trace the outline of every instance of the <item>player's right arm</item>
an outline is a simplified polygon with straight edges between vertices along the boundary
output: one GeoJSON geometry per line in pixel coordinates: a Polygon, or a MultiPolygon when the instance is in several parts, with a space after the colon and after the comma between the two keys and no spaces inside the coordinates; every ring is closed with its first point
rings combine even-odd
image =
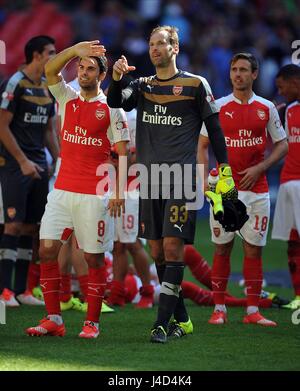
{"type": "Polygon", "coordinates": [[[131,71],[135,70],[135,66],[129,66],[126,57],[122,55],[121,58],[116,61],[113,67],[113,71],[112,80],[109,86],[107,97],[107,101],[109,106],[113,108],[122,108],[126,111],[130,111],[136,107],[137,103],[137,96],[138,82],[136,81],[131,82],[126,88],[122,89],[121,80],[123,76],[131,71]]]}
{"type": "Polygon", "coordinates": [[[61,71],[70,60],[76,57],[100,56],[104,55],[106,50],[103,45],[99,45],[99,39],[94,41],[87,41],[78,43],[64,50],[53,57],[48,61],[45,67],[45,72],[48,84],[49,85],[54,85],[58,83],[62,80],[61,71]]]}

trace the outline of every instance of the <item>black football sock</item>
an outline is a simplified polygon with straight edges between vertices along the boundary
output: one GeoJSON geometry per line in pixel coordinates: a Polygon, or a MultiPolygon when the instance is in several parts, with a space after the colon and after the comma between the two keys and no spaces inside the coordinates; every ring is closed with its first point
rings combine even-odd
{"type": "Polygon", "coordinates": [[[180,288],[181,283],[183,279],[184,269],[184,262],[167,262],[165,271],[163,279],[161,286],[161,290],[159,298],[158,310],[157,319],[154,325],[154,328],[159,326],[159,325],[163,326],[166,331],[167,329],[168,323],[173,314],[177,304],[179,296],[180,288]]]}
{"type": "Polygon", "coordinates": [[[155,264],[157,272],[157,274],[160,285],[162,284],[163,280],[166,267],[166,266],[165,262],[164,264],[155,264]]]}
{"type": "Polygon", "coordinates": [[[15,288],[14,290],[17,295],[24,293],[26,289],[29,264],[32,259],[32,247],[33,241],[32,236],[24,236],[19,236],[17,255],[16,265],[15,272],[15,288]]]}
{"type": "Polygon", "coordinates": [[[1,239],[0,246],[0,250],[2,254],[2,259],[0,263],[1,271],[1,291],[5,288],[12,290],[12,276],[16,260],[17,254],[17,249],[18,237],[13,235],[3,234],[1,239]]]}

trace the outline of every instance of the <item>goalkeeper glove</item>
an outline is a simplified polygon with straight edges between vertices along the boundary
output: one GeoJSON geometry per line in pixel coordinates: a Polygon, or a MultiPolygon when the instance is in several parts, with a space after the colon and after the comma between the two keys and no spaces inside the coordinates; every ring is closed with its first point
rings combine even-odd
{"type": "Polygon", "coordinates": [[[215,220],[220,221],[221,221],[222,218],[224,213],[224,210],[222,202],[222,198],[221,194],[217,194],[211,191],[206,191],[205,194],[210,201],[211,204],[213,209],[213,213],[215,220]]]}
{"type": "Polygon", "coordinates": [[[223,164],[219,166],[219,181],[217,182],[216,189],[216,194],[220,194],[221,195],[223,200],[230,200],[234,202],[237,201],[238,197],[238,192],[235,186],[234,179],[233,181],[232,175],[232,171],[230,166],[226,164],[223,164]]]}

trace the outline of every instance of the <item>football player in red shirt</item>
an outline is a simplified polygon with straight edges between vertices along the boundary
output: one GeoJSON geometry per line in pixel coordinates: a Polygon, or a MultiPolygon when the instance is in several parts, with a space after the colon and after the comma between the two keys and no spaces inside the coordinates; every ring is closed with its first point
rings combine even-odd
{"type": "Polygon", "coordinates": [[[285,113],[285,127],[289,145],[289,150],[284,163],[280,178],[280,183],[274,216],[274,221],[272,233],[272,238],[284,240],[288,242],[288,262],[291,278],[295,293],[295,298],[288,304],[284,307],[294,310],[300,307],[300,215],[299,211],[300,199],[300,106],[299,102],[300,98],[300,67],[294,64],[288,64],[281,68],[278,73],[276,79],[279,94],[285,97],[288,103],[285,113]]]}
{"type": "MultiPolygon", "coordinates": [[[[96,41],[78,43],[55,56],[46,66],[46,75],[50,91],[59,103],[59,113],[62,119],[61,138],[61,165],[53,190],[49,195],[44,215],[42,219],[40,233],[41,285],[48,315],[35,327],[31,327],[26,330],[28,335],[37,336],[53,335],[62,337],[65,333],[65,327],[62,319],[59,299],[60,273],[57,259],[62,243],[68,239],[70,234],[74,231],[79,247],[83,249],[88,268],[88,291],[87,295],[88,309],[82,332],[78,335],[82,338],[96,338],[99,334],[99,318],[103,296],[106,285],[106,269],[104,263],[104,252],[113,249],[113,216],[120,215],[124,202],[122,195],[122,188],[113,192],[104,173],[98,177],[109,157],[111,144],[115,143],[119,156],[126,156],[129,137],[126,117],[123,110],[109,108],[100,85],[106,74],[107,62],[104,56],[105,48],[96,41]],[[64,66],[74,57],[79,57],[78,78],[81,88],[79,93],[66,84],[60,73],[64,66]]],[[[121,186],[126,180],[126,172],[120,162],[119,169],[121,186]]]]}
{"type": "MultiPolygon", "coordinates": [[[[230,76],[233,87],[233,93],[216,101],[219,108],[219,115],[220,123],[224,133],[228,154],[228,159],[232,169],[234,181],[239,192],[239,198],[246,205],[249,218],[239,232],[243,240],[244,256],[244,265],[243,270],[247,294],[247,315],[243,318],[243,323],[251,323],[266,326],[276,326],[276,323],[265,318],[260,314],[258,306],[261,292],[263,275],[262,266],[262,250],[266,243],[270,210],[270,201],[266,176],[266,170],[284,156],[288,150],[286,136],[275,107],[273,103],[255,94],[252,89],[254,81],[258,74],[258,63],[254,56],[248,53],[238,53],[231,59],[230,76]],[[271,154],[266,158],[264,157],[268,132],[274,144],[271,154]]],[[[234,232],[226,232],[214,218],[211,211],[210,220],[212,239],[216,246],[212,270],[212,287],[214,294],[215,309],[209,321],[212,324],[224,324],[227,320],[227,313],[225,303],[225,294],[230,271],[230,257],[234,242],[234,232]]],[[[201,131],[200,142],[202,149],[208,148],[208,140],[204,126],[201,131]]]]}

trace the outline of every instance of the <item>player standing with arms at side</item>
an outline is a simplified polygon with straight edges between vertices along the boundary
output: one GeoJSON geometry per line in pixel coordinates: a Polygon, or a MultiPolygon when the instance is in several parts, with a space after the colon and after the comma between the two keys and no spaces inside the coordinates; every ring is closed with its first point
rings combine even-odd
{"type": "Polygon", "coordinates": [[[1,149],[1,156],[0,179],[2,190],[5,224],[4,233],[1,240],[0,249],[2,256],[1,265],[2,285],[3,291],[1,297],[5,302],[7,306],[19,306],[13,294],[15,293],[20,302],[26,304],[35,304],[35,298],[31,295],[24,295],[26,285],[29,263],[32,257],[32,236],[38,232],[38,225],[44,212],[48,191],[48,171],[45,151],[44,149],[46,144],[55,162],[58,155],[58,143],[52,122],[52,118],[55,113],[53,100],[50,96],[45,79],[43,76],[45,63],[56,53],[53,38],[46,36],[36,36],[29,40],[25,46],[25,54],[26,64],[21,71],[16,72],[4,85],[1,91],[0,119],[1,127],[0,135],[1,149]],[[12,284],[13,270],[15,266],[15,285],[12,284]]]}
{"type": "MultiPolygon", "coordinates": [[[[231,189],[235,190],[230,168],[227,164],[227,156],[225,142],[218,120],[218,116],[210,87],[204,78],[177,69],[176,58],[179,52],[179,42],[176,28],[167,25],[153,29],[149,43],[149,54],[157,75],[135,80],[122,90],[120,79],[125,74],[136,68],[128,65],[126,58],[122,56],[113,66],[113,79],[108,92],[108,102],[111,107],[122,107],[127,111],[137,108],[136,150],[138,163],[142,164],[148,169],[149,179],[152,165],[166,163],[169,167],[176,162],[182,167],[187,164],[195,168],[197,143],[202,122],[205,121],[214,152],[219,163],[223,163],[221,170],[227,171],[231,189]]],[[[185,243],[192,243],[194,239],[196,211],[187,209],[185,196],[177,200],[174,195],[175,182],[167,186],[171,191],[168,199],[162,197],[163,184],[160,180],[158,187],[160,192],[160,199],[140,199],[140,236],[148,239],[152,256],[155,261],[159,280],[162,286],[159,302],[157,319],[151,331],[150,342],[167,343],[167,337],[180,337],[193,332],[193,326],[185,307],[180,287],[184,272],[183,252],[185,243]],[[169,323],[173,314],[175,322],[169,323]]],[[[157,185],[150,181],[148,185],[151,192],[157,185]]]]}
{"type": "Polygon", "coordinates": [[[272,233],[272,238],[287,241],[288,245],[287,251],[288,255],[288,263],[292,282],[295,293],[295,298],[288,304],[282,307],[294,310],[300,307],[300,67],[294,64],[288,64],[280,69],[276,78],[276,83],[278,88],[279,94],[285,97],[288,103],[285,113],[285,127],[289,145],[289,150],[284,163],[280,178],[280,184],[274,216],[274,221],[272,233]]]}
{"type": "MultiPolygon", "coordinates": [[[[220,111],[219,116],[221,125],[224,132],[228,153],[229,162],[232,168],[234,180],[239,191],[239,198],[247,207],[249,219],[239,231],[243,239],[244,257],[243,273],[247,290],[247,314],[242,322],[257,324],[265,326],[276,326],[275,322],[265,319],[259,312],[258,306],[261,292],[263,275],[262,266],[262,250],[266,243],[270,212],[270,202],[266,174],[266,170],[282,158],[288,151],[286,136],[281,124],[277,111],[273,103],[254,94],[252,87],[258,73],[258,63],[254,56],[248,53],[238,53],[231,59],[230,76],[233,87],[233,93],[216,101],[220,111]],[[265,160],[264,156],[268,131],[274,144],[271,154],[265,160]]],[[[225,232],[221,225],[214,219],[211,212],[210,220],[212,235],[212,240],[216,245],[212,270],[212,288],[214,293],[215,309],[209,321],[212,324],[224,324],[227,320],[227,313],[225,303],[225,294],[230,271],[230,257],[234,242],[234,232],[225,232]]],[[[201,137],[202,148],[208,148],[209,141],[207,137],[201,137]]],[[[207,136],[204,126],[201,131],[202,136],[207,136]]]]}
{"type": "MultiPolygon", "coordinates": [[[[46,73],[49,89],[58,102],[62,120],[61,141],[61,163],[54,189],[49,195],[45,213],[42,219],[40,234],[41,285],[48,315],[35,327],[31,327],[26,330],[28,335],[37,336],[51,335],[62,336],[66,333],[62,319],[59,298],[60,275],[57,257],[62,244],[74,230],[79,247],[83,249],[88,268],[88,292],[87,296],[88,310],[82,331],[78,336],[82,338],[96,338],[99,334],[99,317],[106,284],[106,268],[104,264],[104,252],[113,248],[113,216],[120,215],[124,202],[117,191],[112,195],[108,186],[99,192],[99,178],[95,172],[108,160],[112,142],[116,145],[119,155],[126,156],[126,145],[129,139],[129,135],[125,113],[119,109],[111,109],[107,106],[106,98],[99,86],[106,75],[107,62],[104,56],[105,50],[97,41],[79,43],[61,52],[46,64],[46,73]],[[81,88],[80,93],[67,86],[60,73],[64,66],[74,57],[79,57],[78,77],[81,88]]],[[[125,171],[125,178],[121,178],[121,183],[127,180],[125,171]]],[[[119,170],[124,174],[124,169],[119,170]]]]}

